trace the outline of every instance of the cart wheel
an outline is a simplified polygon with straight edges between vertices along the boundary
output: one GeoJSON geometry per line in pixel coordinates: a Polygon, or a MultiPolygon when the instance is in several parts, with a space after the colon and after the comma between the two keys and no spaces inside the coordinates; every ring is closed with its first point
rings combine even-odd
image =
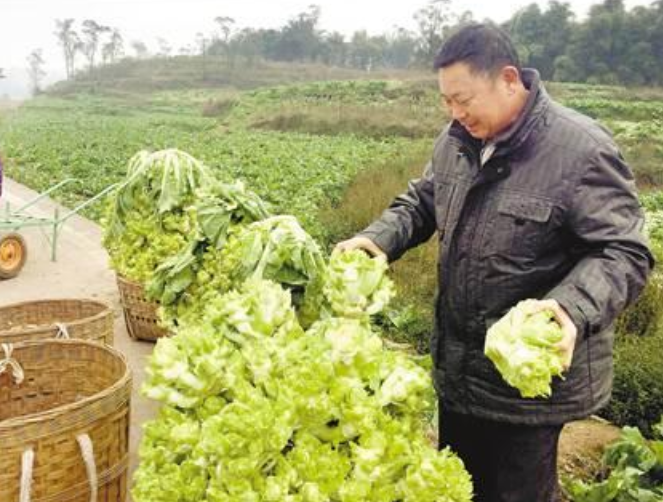
{"type": "Polygon", "coordinates": [[[27,245],[23,237],[16,233],[11,233],[0,236],[0,280],[13,278],[18,275],[25,263],[27,258],[27,245]]]}

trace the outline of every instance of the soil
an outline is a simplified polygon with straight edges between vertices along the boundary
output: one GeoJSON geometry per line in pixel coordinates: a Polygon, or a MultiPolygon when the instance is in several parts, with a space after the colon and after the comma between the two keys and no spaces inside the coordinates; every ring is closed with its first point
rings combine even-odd
{"type": "Polygon", "coordinates": [[[558,468],[560,478],[566,477],[581,478],[585,480],[593,479],[601,470],[601,457],[606,446],[618,438],[620,434],[620,429],[611,423],[597,417],[591,418],[566,424],[562,432],[559,445],[558,468]]]}

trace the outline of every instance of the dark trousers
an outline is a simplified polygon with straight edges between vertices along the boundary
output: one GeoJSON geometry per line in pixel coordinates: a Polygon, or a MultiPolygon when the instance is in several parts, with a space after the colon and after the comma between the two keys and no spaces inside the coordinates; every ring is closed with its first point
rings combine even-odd
{"type": "Polygon", "coordinates": [[[491,421],[444,411],[440,406],[440,448],[448,446],[460,456],[473,479],[475,495],[474,502],[558,502],[560,498],[557,474],[557,457],[558,441],[562,426],[525,426],[491,421]]]}

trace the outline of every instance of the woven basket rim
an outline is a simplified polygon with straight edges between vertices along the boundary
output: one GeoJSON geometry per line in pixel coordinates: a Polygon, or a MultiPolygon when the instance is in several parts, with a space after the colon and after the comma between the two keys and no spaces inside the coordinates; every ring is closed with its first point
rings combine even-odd
{"type": "Polygon", "coordinates": [[[113,395],[127,385],[131,383],[132,373],[126,357],[122,352],[110,346],[86,340],[76,339],[68,340],[51,340],[29,341],[13,344],[14,350],[18,350],[47,344],[60,345],[84,345],[94,350],[110,352],[113,356],[121,361],[124,366],[124,372],[113,384],[94,394],[75,402],[59,406],[43,411],[0,421],[0,434],[19,426],[46,421],[74,410],[82,408],[113,395]]]}
{"type": "Polygon", "coordinates": [[[129,278],[121,274],[116,272],[116,277],[119,281],[144,288],[144,286],[142,282],[129,278]]]}
{"type": "MultiPolygon", "coordinates": [[[[109,314],[114,315],[114,311],[110,304],[100,300],[84,298],[54,298],[52,299],[44,299],[20,302],[0,306],[0,313],[5,310],[27,307],[35,307],[47,304],[54,304],[70,302],[75,303],[82,303],[94,305],[100,307],[100,311],[93,315],[63,323],[69,327],[74,327],[101,319],[109,314]]],[[[58,327],[54,322],[49,324],[41,324],[19,330],[19,334],[24,335],[34,334],[42,331],[45,329],[54,329],[58,327]]],[[[16,334],[17,330],[12,329],[8,330],[4,330],[0,329],[0,336],[10,336],[16,334]]]]}

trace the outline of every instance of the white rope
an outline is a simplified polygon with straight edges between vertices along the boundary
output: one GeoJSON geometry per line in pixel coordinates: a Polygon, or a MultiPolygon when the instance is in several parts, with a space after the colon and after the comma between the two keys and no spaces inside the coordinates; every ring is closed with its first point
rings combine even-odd
{"type": "Polygon", "coordinates": [[[79,445],[86,468],[88,480],[90,487],[90,502],[97,502],[98,481],[96,465],[94,457],[93,446],[90,438],[88,434],[82,434],[76,437],[79,445]]]}
{"type": "MultiPolygon", "coordinates": [[[[88,434],[81,434],[76,438],[79,445],[86,469],[88,480],[90,487],[90,502],[97,502],[98,482],[97,472],[92,443],[88,434]]],[[[33,477],[34,455],[34,450],[31,448],[24,451],[22,457],[19,502],[30,502],[33,477]]]]}
{"type": "Polygon", "coordinates": [[[55,338],[58,339],[67,339],[67,340],[71,338],[68,331],[66,324],[62,323],[56,323],[56,325],[58,329],[58,333],[57,333],[55,338]]]}
{"type": "Polygon", "coordinates": [[[0,361],[0,374],[4,373],[8,369],[6,368],[11,368],[13,377],[16,384],[21,384],[24,379],[24,373],[22,368],[18,362],[11,357],[13,350],[12,344],[1,344],[5,355],[4,359],[0,361]]]}
{"type": "Polygon", "coordinates": [[[20,488],[20,495],[19,502],[30,502],[32,483],[32,477],[34,461],[34,450],[31,448],[24,451],[22,457],[21,477],[20,488]]]}

